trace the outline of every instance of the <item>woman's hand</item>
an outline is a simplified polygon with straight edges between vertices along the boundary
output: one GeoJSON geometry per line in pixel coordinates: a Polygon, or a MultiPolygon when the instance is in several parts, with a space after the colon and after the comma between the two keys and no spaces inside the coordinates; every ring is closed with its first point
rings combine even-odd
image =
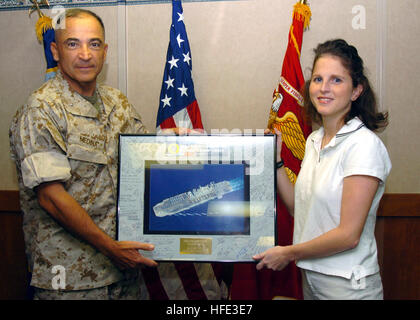
{"type": "Polygon", "coordinates": [[[181,127],[176,127],[174,128],[169,128],[163,129],[158,133],[161,135],[201,135],[205,134],[205,131],[202,129],[193,129],[181,127]]]}
{"type": "MultiPolygon", "coordinates": [[[[276,151],[277,149],[276,160],[277,162],[281,161],[281,157],[282,141],[282,135],[280,131],[276,128],[273,128],[276,135],[276,140],[277,146],[276,151]]],[[[266,130],[265,128],[264,134],[268,134],[272,133],[271,130],[267,128],[266,130]]]]}
{"type": "Polygon", "coordinates": [[[290,262],[294,260],[291,253],[290,246],[276,246],[252,257],[255,260],[260,260],[256,267],[258,271],[265,267],[277,271],[284,269],[290,262]]]}
{"type": "Polygon", "coordinates": [[[281,161],[281,157],[282,143],[282,135],[280,131],[278,129],[274,128],[275,133],[277,137],[276,141],[277,145],[277,149],[276,147],[277,152],[276,157],[277,155],[276,162],[281,161]]]}

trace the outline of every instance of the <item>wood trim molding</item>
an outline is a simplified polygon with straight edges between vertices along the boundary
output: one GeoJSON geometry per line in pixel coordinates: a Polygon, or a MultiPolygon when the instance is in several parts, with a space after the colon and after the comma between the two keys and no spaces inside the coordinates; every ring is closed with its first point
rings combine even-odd
{"type": "Polygon", "coordinates": [[[14,190],[0,190],[0,214],[3,212],[20,212],[19,197],[19,192],[14,190]]]}
{"type": "MultiPolygon", "coordinates": [[[[420,193],[402,194],[386,193],[382,199],[378,211],[378,217],[420,217],[420,193]]],[[[0,212],[20,212],[19,199],[19,192],[14,190],[0,190],[0,212]]]]}
{"type": "Polygon", "coordinates": [[[420,217],[420,194],[416,193],[408,194],[399,194],[387,193],[382,197],[378,210],[378,217],[420,217]]]}

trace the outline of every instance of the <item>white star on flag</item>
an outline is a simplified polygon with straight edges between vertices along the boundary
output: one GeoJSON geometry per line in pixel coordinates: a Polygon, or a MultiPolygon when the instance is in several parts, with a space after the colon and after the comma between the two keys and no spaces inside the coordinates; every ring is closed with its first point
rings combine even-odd
{"type": "Polygon", "coordinates": [[[181,49],[181,43],[185,41],[182,39],[180,34],[178,34],[177,39],[176,37],[178,44],[178,45],[181,49]]]}
{"type": "Polygon", "coordinates": [[[172,69],[175,65],[175,67],[179,67],[177,65],[177,63],[179,60],[180,59],[175,59],[173,55],[172,57],[172,60],[171,60],[167,62],[171,65],[170,69],[172,69]]]}
{"type": "Polygon", "coordinates": [[[173,84],[173,83],[175,79],[173,79],[169,76],[168,75],[168,80],[164,82],[167,84],[167,89],[171,88],[169,87],[174,87],[173,84]]]}
{"type": "Polygon", "coordinates": [[[177,12],[177,13],[179,16],[179,18],[177,22],[183,21],[184,19],[183,13],[181,13],[177,12]]]}
{"type": "Polygon", "coordinates": [[[184,83],[181,85],[183,86],[177,89],[181,91],[181,97],[185,94],[187,96],[188,96],[187,92],[188,88],[185,87],[184,83]]]}
{"type": "Polygon", "coordinates": [[[188,54],[183,54],[184,58],[183,62],[187,62],[188,65],[190,65],[190,59],[191,61],[190,52],[186,53],[188,54]]]}
{"type": "Polygon", "coordinates": [[[165,98],[161,100],[164,104],[163,107],[163,108],[167,106],[171,106],[170,104],[170,100],[172,99],[171,97],[167,97],[167,96],[165,93],[165,98]]]}

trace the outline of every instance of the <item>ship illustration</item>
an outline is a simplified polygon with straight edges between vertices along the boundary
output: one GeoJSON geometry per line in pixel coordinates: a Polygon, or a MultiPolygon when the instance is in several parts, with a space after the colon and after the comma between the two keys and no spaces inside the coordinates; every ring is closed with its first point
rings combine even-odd
{"type": "Polygon", "coordinates": [[[200,186],[189,191],[170,197],[155,205],[153,209],[157,217],[163,217],[176,214],[207,202],[214,199],[221,199],[226,194],[238,190],[243,189],[243,183],[242,179],[238,178],[229,181],[225,180],[217,183],[211,182],[204,186],[200,186]]]}

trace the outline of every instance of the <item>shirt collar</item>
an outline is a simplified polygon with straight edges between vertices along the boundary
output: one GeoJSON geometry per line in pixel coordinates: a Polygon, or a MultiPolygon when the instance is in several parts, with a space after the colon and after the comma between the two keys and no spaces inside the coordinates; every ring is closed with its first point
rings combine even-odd
{"type": "MultiPolygon", "coordinates": [[[[56,77],[58,84],[59,88],[63,93],[62,97],[66,100],[66,107],[71,113],[94,118],[98,118],[98,112],[96,108],[79,94],[70,87],[68,83],[64,78],[60,70],[57,70],[56,77]]],[[[112,101],[102,99],[104,94],[102,86],[96,84],[96,89],[99,94],[104,105],[105,111],[105,115],[108,116],[110,112],[111,112],[115,105],[112,101]]]]}
{"type": "MultiPolygon", "coordinates": [[[[360,129],[365,126],[363,122],[357,117],[355,117],[349,121],[341,128],[330,142],[324,147],[334,147],[339,144],[352,134],[360,129]]],[[[314,135],[312,139],[314,145],[320,148],[321,143],[324,135],[324,129],[322,126],[314,135]]]]}

